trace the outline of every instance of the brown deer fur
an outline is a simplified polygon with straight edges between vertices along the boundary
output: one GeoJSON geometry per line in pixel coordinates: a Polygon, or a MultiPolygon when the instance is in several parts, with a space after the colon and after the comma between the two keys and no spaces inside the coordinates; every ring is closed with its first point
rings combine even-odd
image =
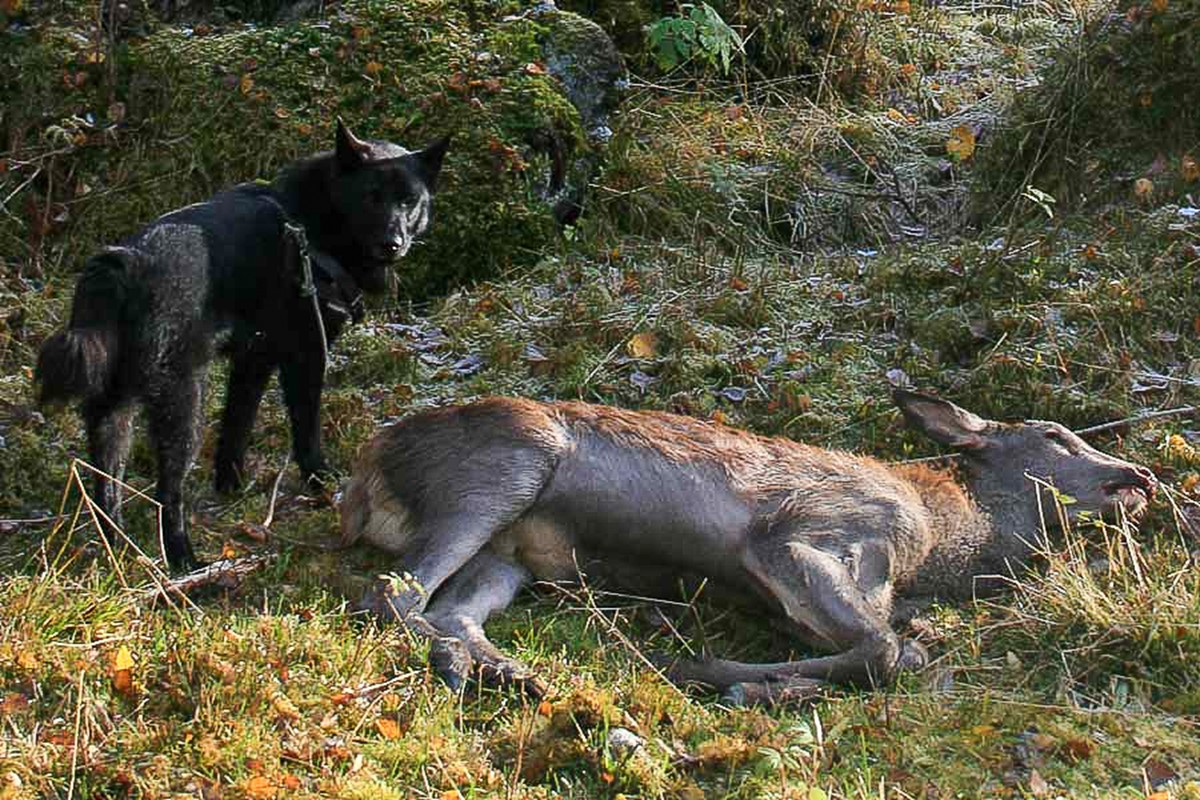
{"type": "Polygon", "coordinates": [[[347,543],[363,540],[400,557],[392,568],[405,579],[382,581],[366,604],[383,617],[399,619],[435,640],[434,658],[447,681],[457,686],[474,664],[485,677],[539,688],[526,667],[502,655],[484,636],[481,625],[531,580],[570,580],[581,570],[612,576],[626,590],[641,594],[664,590],[682,574],[704,577],[767,611],[805,643],[832,655],[775,664],[751,664],[719,660],[673,664],[672,677],[714,685],[738,700],[761,701],[804,692],[825,681],[872,685],[890,681],[899,669],[921,667],[927,658],[919,644],[896,636],[889,621],[933,597],[960,598],[990,587],[1028,561],[1040,531],[1057,521],[1040,516],[1036,477],[1077,498],[1069,512],[1141,512],[1156,483],[1149,470],[1096,451],[1056,422],[1001,425],[927,395],[897,391],[894,398],[907,419],[937,441],[960,448],[964,456],[960,476],[915,465],[892,465],[867,457],[744,432],[686,417],[577,403],[549,403],[502,398],[418,413],[382,431],[363,451],[342,505],[342,534],[347,543]]]}

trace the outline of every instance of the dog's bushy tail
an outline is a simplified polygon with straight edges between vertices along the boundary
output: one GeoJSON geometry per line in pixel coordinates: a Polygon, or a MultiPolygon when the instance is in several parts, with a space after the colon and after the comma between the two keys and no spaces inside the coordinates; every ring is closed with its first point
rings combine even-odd
{"type": "Polygon", "coordinates": [[[43,343],[39,353],[35,376],[40,385],[39,402],[44,404],[78,398],[87,399],[104,394],[112,382],[118,359],[122,325],[129,294],[125,251],[114,248],[90,258],[76,287],[70,324],[67,329],[55,333],[43,343]]]}

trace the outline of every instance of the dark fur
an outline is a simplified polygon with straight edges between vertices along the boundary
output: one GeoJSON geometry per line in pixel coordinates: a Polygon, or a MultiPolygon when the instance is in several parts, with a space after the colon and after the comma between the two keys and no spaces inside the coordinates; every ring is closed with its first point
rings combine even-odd
{"type": "MultiPolygon", "coordinates": [[[[448,139],[415,154],[388,142],[359,140],[339,122],[335,149],[291,164],[272,185],[241,184],[202,202],[168,213],[121,243],[89,259],[76,288],[70,325],[44,342],[37,364],[42,403],[80,399],[93,466],[117,478],[122,478],[136,400],[144,403],[158,460],[157,498],[163,505],[163,535],[167,556],[173,567],[196,564],[185,529],[180,488],[198,443],[207,369],[220,331],[230,331],[227,348],[232,364],[215,465],[216,488],[230,492],[242,483],[245,455],[257,408],[270,377],[277,370],[290,418],[294,455],[306,480],[326,471],[320,445],[319,407],[324,365],[321,335],[310,298],[302,293],[299,248],[285,233],[286,220],[302,225],[312,252],[326,337],[332,343],[348,319],[342,304],[357,286],[370,293],[386,289],[388,268],[428,226],[430,204],[448,139]],[[329,276],[339,265],[349,279],[339,283],[329,276]]],[[[101,510],[119,525],[119,488],[100,476],[94,485],[101,510]]]]}

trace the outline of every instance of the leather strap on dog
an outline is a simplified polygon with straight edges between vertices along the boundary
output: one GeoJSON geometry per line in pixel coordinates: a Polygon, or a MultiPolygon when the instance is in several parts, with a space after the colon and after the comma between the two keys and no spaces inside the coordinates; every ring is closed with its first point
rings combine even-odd
{"type": "Polygon", "coordinates": [[[356,323],[361,322],[365,315],[364,296],[357,283],[345,268],[331,255],[307,246],[306,230],[288,214],[286,210],[276,198],[264,192],[261,197],[273,205],[282,219],[286,230],[290,227],[299,229],[300,233],[305,235],[304,244],[305,267],[327,280],[315,283],[317,297],[326,310],[356,323]]]}
{"type": "Polygon", "coordinates": [[[293,255],[298,259],[301,282],[300,291],[301,297],[310,298],[316,325],[322,345],[322,372],[326,373],[328,365],[328,339],[323,318],[321,314],[318,292],[312,276],[312,259],[310,255],[305,228],[290,221],[285,214],[284,231],[284,238],[289,247],[289,257],[293,255]]]}

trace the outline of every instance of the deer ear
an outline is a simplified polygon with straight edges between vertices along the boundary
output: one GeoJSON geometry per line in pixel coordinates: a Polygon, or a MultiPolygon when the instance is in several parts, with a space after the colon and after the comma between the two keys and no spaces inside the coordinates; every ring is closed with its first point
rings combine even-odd
{"type": "Polygon", "coordinates": [[[897,389],[893,391],[893,398],[908,422],[918,428],[935,441],[954,447],[968,449],[979,449],[986,445],[986,434],[995,424],[947,401],[925,394],[897,389]]]}
{"type": "Polygon", "coordinates": [[[338,165],[345,170],[352,170],[366,163],[370,148],[369,144],[357,138],[339,117],[337,120],[335,154],[338,165]]]}
{"type": "Polygon", "coordinates": [[[437,180],[441,169],[443,160],[451,140],[451,135],[447,135],[435,141],[417,153],[413,154],[419,165],[421,176],[429,192],[433,193],[436,189],[437,180]]]}

